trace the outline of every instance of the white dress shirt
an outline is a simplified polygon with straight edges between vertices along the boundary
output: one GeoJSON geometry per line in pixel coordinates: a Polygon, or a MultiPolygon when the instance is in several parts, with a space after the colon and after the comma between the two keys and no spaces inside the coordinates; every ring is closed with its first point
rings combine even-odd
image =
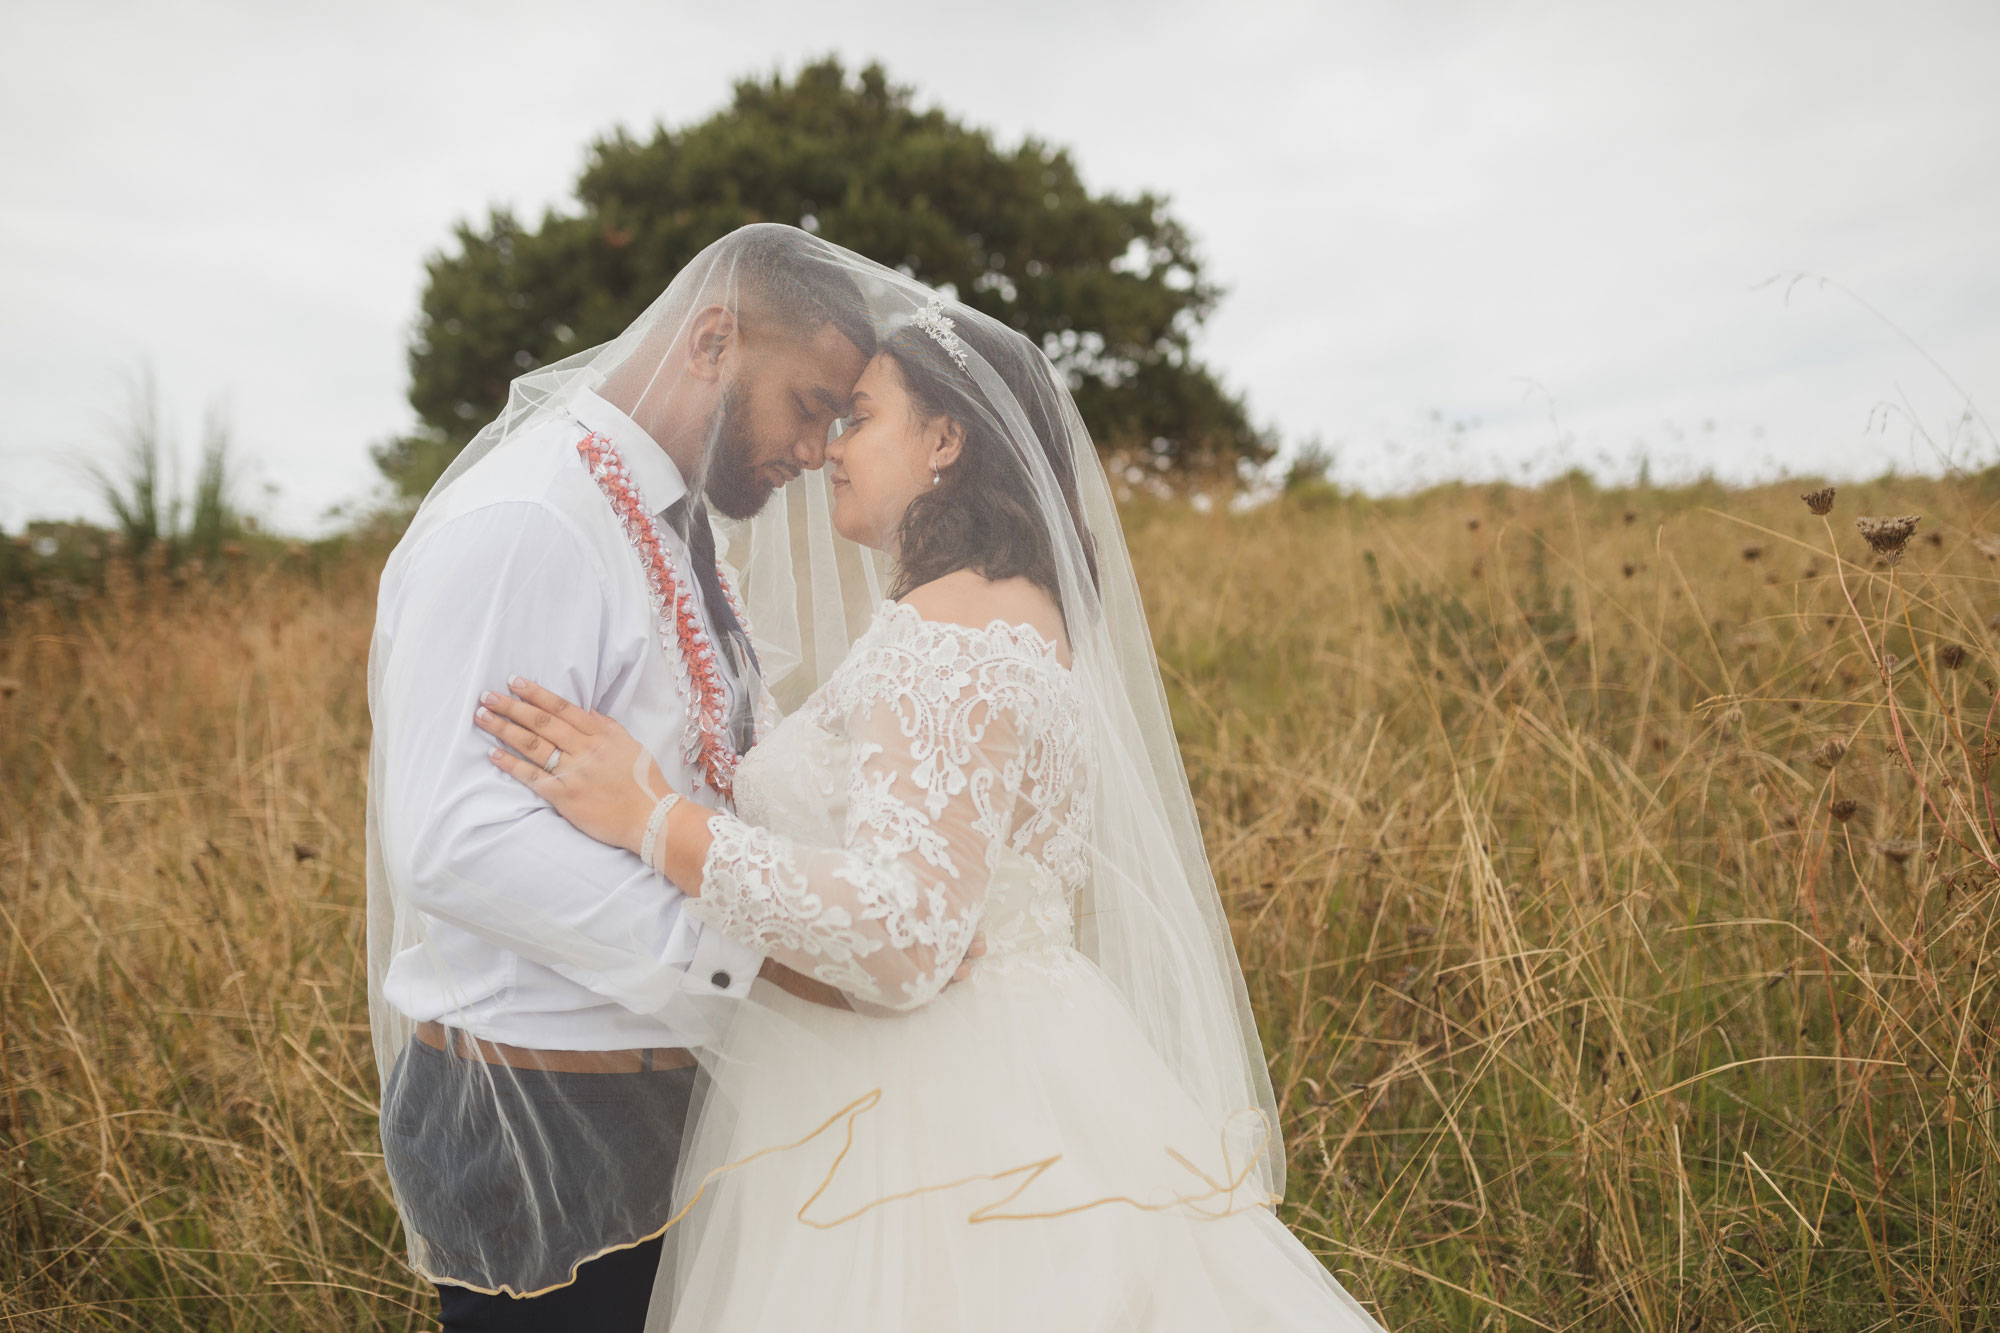
{"type": "MultiPolygon", "coordinates": [[[[631,853],[591,839],[487,759],[493,739],[473,724],[479,694],[519,674],[621,722],[656,758],[675,789],[711,807],[724,802],[679,755],[689,708],[675,661],[659,640],[641,560],[574,447],[588,430],[612,441],[655,514],[686,494],[686,484],[671,460],[633,420],[594,393],[578,389],[561,415],[508,442],[442,493],[386,565],[378,597],[377,651],[387,665],[377,691],[382,852],[391,881],[403,890],[397,909],[419,917],[396,925],[397,951],[384,977],[384,998],[412,1020],[439,1020],[490,1040],[543,1049],[599,1050],[700,1044],[710,1031],[698,997],[745,995],[762,961],[758,952],[701,926],[682,911],[683,895],[631,853]]],[[[684,544],[662,524],[682,577],[691,579],[684,544]]]]}

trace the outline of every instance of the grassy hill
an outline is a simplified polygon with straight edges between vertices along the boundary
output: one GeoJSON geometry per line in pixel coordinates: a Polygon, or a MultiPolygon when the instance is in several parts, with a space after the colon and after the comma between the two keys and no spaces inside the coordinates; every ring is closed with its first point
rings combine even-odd
{"type": "MultiPolygon", "coordinates": [[[[2000,1323],[2000,838],[1988,773],[1999,750],[1995,662],[2000,478],[1843,487],[1824,520],[1786,489],[1451,488],[1387,503],[1310,490],[1248,515],[1133,505],[1126,519],[1191,778],[1286,1114],[1291,1222],[1391,1328],[1981,1328],[2000,1323]],[[1894,565],[1870,549],[1853,519],[1921,515],[1894,565]]],[[[430,1297],[405,1271],[376,1141],[363,979],[361,805],[367,743],[364,668],[380,540],[250,554],[222,571],[173,578],[117,565],[6,606],[0,679],[0,1328],[426,1328],[430,1297]]]]}

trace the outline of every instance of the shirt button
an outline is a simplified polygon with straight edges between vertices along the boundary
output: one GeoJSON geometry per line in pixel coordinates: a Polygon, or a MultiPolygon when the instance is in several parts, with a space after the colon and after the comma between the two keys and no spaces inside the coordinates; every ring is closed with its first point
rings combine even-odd
{"type": "Polygon", "coordinates": [[[725,971],[716,971],[711,978],[711,982],[714,987],[721,990],[727,990],[731,984],[731,975],[725,971]]]}

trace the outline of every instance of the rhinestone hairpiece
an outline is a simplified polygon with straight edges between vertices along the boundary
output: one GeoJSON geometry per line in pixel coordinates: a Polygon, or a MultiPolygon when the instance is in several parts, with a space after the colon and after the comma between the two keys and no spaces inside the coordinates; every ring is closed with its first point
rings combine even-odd
{"type": "Polygon", "coordinates": [[[911,318],[912,325],[923,330],[939,344],[962,372],[969,374],[969,366],[961,339],[953,331],[956,322],[944,312],[943,298],[934,292],[925,307],[911,318]]]}

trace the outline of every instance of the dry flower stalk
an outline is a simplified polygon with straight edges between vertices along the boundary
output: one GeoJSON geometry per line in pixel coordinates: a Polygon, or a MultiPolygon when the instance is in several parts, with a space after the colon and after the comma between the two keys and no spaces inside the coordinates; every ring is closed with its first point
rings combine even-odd
{"type": "Polygon", "coordinates": [[[1903,515],[1894,517],[1863,517],[1855,520],[1855,525],[1871,548],[1891,567],[1899,562],[1911,537],[1915,534],[1921,517],[1917,515],[1903,515]]]}

